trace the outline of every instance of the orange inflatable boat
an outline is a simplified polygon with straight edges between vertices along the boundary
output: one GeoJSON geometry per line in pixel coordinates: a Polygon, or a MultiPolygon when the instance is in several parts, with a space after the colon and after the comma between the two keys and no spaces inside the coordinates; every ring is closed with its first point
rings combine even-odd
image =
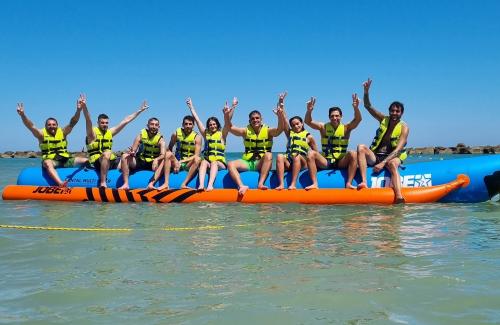
{"type": "MultiPolygon", "coordinates": [[[[5,187],[2,197],[6,200],[38,200],[61,201],[129,202],[180,203],[205,202],[213,202],[270,203],[334,204],[394,204],[394,191],[390,188],[368,188],[360,190],[341,189],[291,190],[258,190],[250,189],[241,197],[236,189],[215,189],[209,192],[201,192],[190,189],[150,190],[145,189],[125,190],[102,188],[64,188],[44,186],[10,185],[5,187]]],[[[405,188],[401,189],[407,203],[429,203],[437,201],[449,193],[461,187],[469,185],[469,178],[465,175],[459,175],[455,180],[443,185],[425,187],[405,188]]]]}

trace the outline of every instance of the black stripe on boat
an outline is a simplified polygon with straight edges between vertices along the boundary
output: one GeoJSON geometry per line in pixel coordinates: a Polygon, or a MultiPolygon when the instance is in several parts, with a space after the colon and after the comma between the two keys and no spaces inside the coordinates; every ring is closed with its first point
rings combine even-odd
{"type": "Polygon", "coordinates": [[[119,191],[116,189],[112,189],[113,199],[114,197],[115,202],[122,202],[122,201],[119,195],[119,191]]]}
{"type": "Polygon", "coordinates": [[[178,196],[169,202],[171,202],[180,203],[184,201],[184,200],[197,193],[197,191],[195,190],[190,190],[178,196]]]}
{"type": "Polygon", "coordinates": [[[165,197],[179,190],[177,189],[170,189],[168,190],[163,190],[161,191],[157,194],[151,198],[157,202],[158,202],[165,197]]]}
{"type": "Polygon", "coordinates": [[[95,201],[95,199],[93,193],[93,188],[88,188],[87,186],[86,190],[87,198],[88,201],[95,201]]]}
{"type": "Polygon", "coordinates": [[[128,202],[135,202],[135,200],[131,191],[129,190],[125,190],[126,196],[127,196],[128,202]]]}
{"type": "Polygon", "coordinates": [[[100,197],[103,203],[104,202],[108,202],[108,199],[106,195],[106,188],[101,186],[100,188],[99,186],[99,191],[100,197]]]}

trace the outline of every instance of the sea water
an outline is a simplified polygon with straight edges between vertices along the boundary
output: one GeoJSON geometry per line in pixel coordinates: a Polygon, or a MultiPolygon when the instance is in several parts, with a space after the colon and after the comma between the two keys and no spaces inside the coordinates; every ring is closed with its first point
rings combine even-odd
{"type": "MultiPolygon", "coordinates": [[[[500,204],[493,202],[470,204],[435,204],[384,206],[321,206],[292,204],[258,205],[198,203],[194,204],[108,203],[82,202],[1,201],[0,234],[0,323],[69,324],[335,324],[500,324],[500,204]]],[[[14,183],[21,168],[40,165],[38,159],[0,159],[0,188],[14,183]]],[[[412,161],[444,159],[439,156],[412,157],[412,161]]]]}

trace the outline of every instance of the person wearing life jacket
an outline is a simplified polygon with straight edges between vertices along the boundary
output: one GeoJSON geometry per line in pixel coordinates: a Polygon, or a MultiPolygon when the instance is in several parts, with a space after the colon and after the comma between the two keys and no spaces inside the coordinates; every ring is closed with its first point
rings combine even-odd
{"type": "Polygon", "coordinates": [[[175,174],[181,171],[187,171],[187,175],[181,184],[179,188],[188,188],[187,184],[192,178],[196,172],[201,162],[200,154],[201,150],[201,138],[199,134],[193,130],[195,121],[193,116],[188,115],[183,117],[182,127],[177,128],[175,132],[171,136],[168,148],[165,154],[164,165],[164,183],[157,189],[160,190],[169,189],[169,177],[172,168],[175,174]],[[175,146],[175,154],[172,153],[175,146]]]}
{"type": "MultiPolygon", "coordinates": [[[[198,128],[205,141],[205,146],[203,152],[203,158],[200,164],[198,172],[199,182],[198,190],[205,190],[205,180],[207,169],[210,169],[210,174],[208,183],[205,191],[212,191],[215,179],[219,170],[225,170],[227,167],[225,155],[226,141],[229,130],[226,123],[222,129],[219,120],[215,117],[209,117],[206,122],[206,128],[202,123],[198,115],[192,102],[191,98],[187,98],[186,103],[190,111],[196,122],[198,128]]],[[[232,107],[236,107],[238,103],[236,96],[233,99],[232,107]]],[[[229,109],[227,101],[222,111],[229,109]]]]}
{"type": "Polygon", "coordinates": [[[304,189],[309,190],[318,188],[317,173],[317,169],[347,169],[347,179],[345,185],[346,188],[353,189],[357,188],[351,184],[356,173],[357,163],[356,151],[348,151],[348,144],[351,133],[359,124],[362,119],[359,109],[359,100],[357,94],[352,94],[352,104],[354,111],[354,117],[349,123],[345,124],[341,123],[342,115],[342,110],[338,107],[331,107],[329,110],[329,122],[325,123],[314,121],[311,116],[316,100],[313,96],[307,103],[307,109],[305,117],[305,123],[312,128],[320,131],[322,150],[321,154],[315,150],[311,150],[307,156],[307,162],[312,183],[304,189]]]}
{"type": "Polygon", "coordinates": [[[407,156],[405,148],[409,133],[409,128],[406,123],[401,120],[404,110],[404,106],[401,102],[395,101],[389,105],[389,116],[386,116],[372,106],[369,97],[369,89],[373,80],[369,79],[363,83],[364,91],[364,106],[368,111],[380,124],[372,144],[369,146],[362,144],[358,145],[358,163],[362,181],[358,186],[359,189],[366,188],[367,184],[366,171],[368,166],[373,166],[373,170],[376,174],[385,168],[390,172],[392,185],[395,195],[394,203],[404,203],[405,201],[401,191],[401,178],[398,169],[407,156]]]}
{"type": "Polygon", "coordinates": [[[81,157],[74,157],[68,152],[67,137],[79,120],[81,112],[85,104],[85,95],[81,95],[77,101],[76,110],[68,125],[62,128],[59,127],[56,119],[51,117],[46,120],[44,129],[38,129],[30,119],[26,116],[23,103],[17,103],[17,112],[20,116],[24,124],[38,140],[40,149],[42,154],[42,166],[56,186],[66,187],[68,181],[62,181],[55,168],[70,167],[81,165],[87,163],[87,158],[81,157]]]}
{"type": "Polygon", "coordinates": [[[285,110],[282,115],[284,119],[283,124],[285,125],[284,130],[286,136],[288,140],[286,154],[277,154],[276,169],[279,183],[276,189],[280,190],[284,189],[284,171],[292,169],[292,177],[288,189],[292,190],[296,189],[296,183],[300,170],[307,167],[307,163],[306,158],[310,150],[317,150],[317,145],[312,135],[306,130],[305,130],[303,121],[301,117],[297,116],[290,118],[289,125],[287,124],[285,110]]]}
{"type": "Polygon", "coordinates": [[[160,124],[158,119],[153,117],[148,120],[146,128],[142,129],[140,133],[136,136],[132,145],[127,152],[124,152],[121,157],[121,168],[123,180],[123,185],[118,189],[129,189],[129,178],[130,170],[149,170],[154,172],[147,186],[148,189],[153,189],[154,185],[161,175],[163,168],[163,161],[166,149],[166,145],[162,134],[159,132],[160,124]]]}
{"type": "Polygon", "coordinates": [[[245,150],[241,159],[230,161],[228,164],[228,170],[231,177],[237,186],[239,195],[244,195],[249,188],[248,186],[243,184],[240,175],[240,171],[259,171],[258,189],[266,190],[268,188],[264,184],[272,165],[272,151],[273,137],[279,136],[283,130],[282,119],[279,115],[284,113],[282,108],[285,94],[279,94],[278,107],[274,111],[278,118],[278,124],[277,128],[271,128],[262,122],[262,116],[259,111],[253,110],[249,115],[249,123],[246,128],[237,127],[232,124],[232,117],[234,113],[234,107],[224,110],[224,116],[225,122],[229,128],[229,132],[236,136],[242,137],[244,141],[245,150]]]}
{"type": "Polygon", "coordinates": [[[107,187],[107,174],[109,169],[117,168],[119,164],[119,160],[112,151],[113,139],[125,126],[131,122],[144,111],[150,107],[145,100],[138,110],[124,118],[119,124],[113,127],[109,128],[109,117],[105,114],[99,114],[97,121],[97,126],[93,127],[89,111],[86,105],[83,110],[86,122],[86,138],[87,152],[90,165],[99,171],[99,187],[107,187]]]}

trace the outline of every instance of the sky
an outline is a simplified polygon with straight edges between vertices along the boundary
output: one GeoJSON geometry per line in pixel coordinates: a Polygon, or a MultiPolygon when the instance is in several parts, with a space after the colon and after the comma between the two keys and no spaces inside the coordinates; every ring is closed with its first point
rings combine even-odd
{"type": "MultiPolygon", "coordinates": [[[[339,106],[343,111],[343,123],[353,119],[351,94],[356,93],[362,97],[362,83],[369,77],[373,80],[370,96],[373,105],[385,114],[391,101],[399,100],[405,104],[404,118],[410,129],[408,147],[471,145],[500,145],[499,127],[500,53],[500,1],[494,1],[230,1],[52,1],[6,0],[0,2],[0,110],[4,118],[1,130],[0,151],[38,150],[37,141],[23,124],[16,111],[16,103],[24,102],[26,115],[41,129],[47,117],[55,117],[63,127],[75,112],[76,101],[80,93],[87,94],[89,111],[95,122],[98,113],[107,113],[112,127],[138,109],[143,100],[148,100],[150,107],[114,138],[114,150],[122,150],[129,146],[149,117],[159,117],[162,133],[169,136],[181,124],[183,116],[189,113],[184,99],[190,96],[203,122],[210,116],[217,116],[221,121],[224,102],[237,96],[240,100],[232,122],[237,126],[246,127],[249,113],[253,108],[262,112],[265,123],[275,127],[277,121],[273,111],[279,92],[287,90],[286,107],[288,117],[305,114],[307,101],[312,95],[317,99],[313,119],[328,122],[328,107],[339,106]]],[[[360,104],[363,121],[351,134],[350,149],[361,143],[371,143],[378,124],[360,104]]],[[[83,115],[68,138],[70,150],[79,151],[84,147],[85,125],[83,115]]],[[[228,151],[243,151],[242,139],[230,135],[227,141],[228,151]]],[[[273,151],[284,151],[286,141],[284,135],[275,141],[273,151]]],[[[319,133],[313,130],[312,135],[319,141],[319,133]]]]}

